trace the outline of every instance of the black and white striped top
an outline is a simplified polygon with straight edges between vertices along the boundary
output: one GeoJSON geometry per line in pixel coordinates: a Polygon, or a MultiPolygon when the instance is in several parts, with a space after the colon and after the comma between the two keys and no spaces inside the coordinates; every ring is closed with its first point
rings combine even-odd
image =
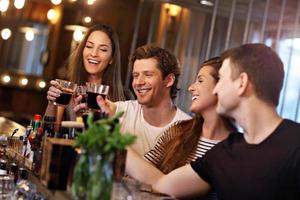
{"type": "MultiPolygon", "coordinates": [[[[156,166],[161,162],[162,156],[166,150],[164,147],[165,142],[170,140],[171,136],[168,134],[163,134],[157,142],[153,149],[144,155],[144,158],[152,163],[156,166]]],[[[204,156],[206,152],[216,145],[216,144],[221,141],[217,140],[212,140],[202,137],[200,137],[195,152],[191,153],[186,159],[186,164],[188,164],[192,161],[196,160],[199,156],[200,157],[204,156]]],[[[207,200],[217,200],[217,196],[215,192],[211,192],[204,198],[198,198],[196,199],[207,200]]]]}
{"type": "MultiPolygon", "coordinates": [[[[144,158],[151,162],[152,163],[157,166],[160,162],[162,158],[162,156],[165,152],[164,146],[165,142],[169,140],[170,138],[169,134],[164,134],[158,141],[154,147],[154,148],[144,155],[144,158]]],[[[196,151],[192,153],[188,156],[186,160],[186,164],[188,164],[192,161],[196,160],[199,157],[201,157],[209,150],[219,142],[219,140],[212,140],[202,137],[201,136],[197,145],[196,151]]]]}

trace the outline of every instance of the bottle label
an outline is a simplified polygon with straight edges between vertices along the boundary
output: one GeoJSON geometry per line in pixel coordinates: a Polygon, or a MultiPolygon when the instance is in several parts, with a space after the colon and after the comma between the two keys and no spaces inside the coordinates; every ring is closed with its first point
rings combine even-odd
{"type": "Polygon", "coordinates": [[[7,170],[1,169],[0,170],[0,175],[6,175],[7,174],[7,170]]]}

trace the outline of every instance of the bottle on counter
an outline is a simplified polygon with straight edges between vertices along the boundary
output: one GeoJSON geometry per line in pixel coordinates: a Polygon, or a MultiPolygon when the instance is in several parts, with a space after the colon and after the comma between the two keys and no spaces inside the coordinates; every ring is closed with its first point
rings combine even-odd
{"type": "Polygon", "coordinates": [[[33,143],[34,147],[33,165],[33,172],[35,175],[39,175],[40,170],[41,166],[42,158],[42,147],[43,131],[42,127],[39,127],[37,133],[36,132],[36,137],[33,143]]]}
{"type": "Polygon", "coordinates": [[[28,137],[28,139],[29,143],[27,145],[28,149],[27,147],[26,157],[30,159],[29,160],[33,161],[34,153],[37,149],[37,138],[38,130],[41,126],[41,122],[42,116],[38,114],[35,114],[34,116],[33,125],[33,129],[30,133],[28,137]]]}
{"type": "Polygon", "coordinates": [[[27,172],[26,168],[22,167],[20,167],[18,173],[18,181],[25,180],[29,179],[28,178],[28,170],[27,172]]]}
{"type": "Polygon", "coordinates": [[[30,124],[27,126],[26,131],[26,137],[29,137],[30,134],[33,130],[33,122],[34,121],[30,120],[30,124]]]}
{"type": "Polygon", "coordinates": [[[42,116],[39,114],[35,114],[34,117],[33,127],[33,131],[37,131],[37,130],[41,125],[42,116]]]}
{"type": "Polygon", "coordinates": [[[7,160],[3,159],[0,159],[0,175],[6,175],[7,173],[7,160]]]}
{"type": "Polygon", "coordinates": [[[13,162],[10,163],[9,168],[9,172],[8,174],[13,176],[14,178],[14,182],[16,183],[18,179],[18,167],[17,163],[13,161],[13,162]]]}
{"type": "Polygon", "coordinates": [[[48,137],[54,137],[55,131],[55,123],[56,119],[55,116],[45,116],[44,119],[43,127],[44,133],[45,136],[48,137]]]}

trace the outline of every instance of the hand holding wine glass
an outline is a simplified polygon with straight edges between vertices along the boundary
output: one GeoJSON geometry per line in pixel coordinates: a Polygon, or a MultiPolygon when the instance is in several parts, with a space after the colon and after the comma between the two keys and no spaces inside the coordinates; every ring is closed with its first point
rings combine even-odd
{"type": "Polygon", "coordinates": [[[62,91],[58,88],[58,84],[59,85],[57,81],[53,80],[51,80],[50,83],[51,86],[49,88],[47,92],[47,100],[51,102],[54,102],[56,99],[57,98],[59,97],[62,91]]]}
{"type": "Polygon", "coordinates": [[[102,97],[101,95],[98,95],[96,101],[97,99],[97,103],[99,107],[101,107],[102,112],[104,112],[108,114],[110,116],[114,115],[116,111],[116,105],[111,101],[107,99],[102,97]]]}
{"type": "Polygon", "coordinates": [[[51,81],[51,86],[48,91],[47,94],[47,98],[48,100],[53,102],[54,105],[61,106],[65,106],[69,104],[72,96],[74,93],[77,86],[76,84],[69,81],[58,79],[54,80],[56,81],[51,81]]]}
{"type": "Polygon", "coordinates": [[[83,115],[88,113],[87,104],[86,105],[87,93],[87,87],[84,85],[79,85],[81,86],[77,86],[74,101],[74,109],[73,107],[74,112],[78,115],[83,115]]]}

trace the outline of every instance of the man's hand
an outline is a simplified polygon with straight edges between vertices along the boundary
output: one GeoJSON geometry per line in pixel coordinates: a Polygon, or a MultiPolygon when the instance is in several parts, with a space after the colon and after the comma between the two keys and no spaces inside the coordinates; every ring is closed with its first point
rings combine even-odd
{"type": "Polygon", "coordinates": [[[100,95],[98,95],[97,98],[97,103],[103,112],[107,113],[110,117],[115,114],[117,106],[116,108],[116,106],[113,102],[108,100],[108,99],[105,98],[105,99],[100,95]]]}
{"type": "Polygon", "coordinates": [[[74,99],[74,104],[73,111],[77,114],[75,115],[80,116],[84,111],[85,110],[87,109],[87,104],[85,103],[80,103],[83,97],[84,96],[80,95],[75,98],[74,99]]]}

